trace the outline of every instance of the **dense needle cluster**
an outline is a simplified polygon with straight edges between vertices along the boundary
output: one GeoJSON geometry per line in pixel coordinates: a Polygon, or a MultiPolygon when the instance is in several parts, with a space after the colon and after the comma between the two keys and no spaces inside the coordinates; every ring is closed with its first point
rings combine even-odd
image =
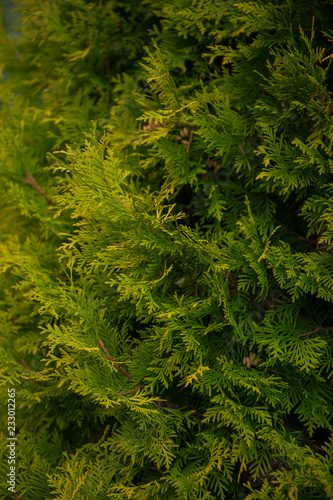
{"type": "Polygon", "coordinates": [[[333,76],[333,6],[330,0],[169,0],[65,0],[19,0],[18,36],[0,34],[0,269],[0,332],[1,420],[6,426],[8,387],[17,389],[17,496],[7,496],[7,433],[1,430],[0,499],[39,500],[269,500],[333,498],[333,76]]]}

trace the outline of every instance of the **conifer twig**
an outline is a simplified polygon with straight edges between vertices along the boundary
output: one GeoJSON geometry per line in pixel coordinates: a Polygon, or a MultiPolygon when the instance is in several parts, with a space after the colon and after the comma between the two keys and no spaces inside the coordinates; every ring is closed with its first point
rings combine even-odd
{"type": "Polygon", "coordinates": [[[108,48],[109,48],[108,44],[104,44],[105,51],[104,54],[104,59],[106,72],[109,77],[111,76],[111,70],[110,66],[109,57],[108,48]]]}
{"type": "MultiPolygon", "coordinates": [[[[23,358],[20,359],[20,360],[27,371],[32,372],[32,371],[23,358]]],[[[32,382],[38,385],[42,385],[39,381],[32,379],[31,380],[32,382]]]]}
{"type": "MultiPolygon", "coordinates": [[[[166,279],[168,286],[169,291],[173,294],[174,294],[174,292],[172,288],[169,280],[167,276],[166,275],[166,279]]],[[[161,270],[160,271],[159,269],[159,274],[162,278],[163,274],[161,270]]]]}
{"type": "MultiPolygon", "coordinates": [[[[108,352],[103,343],[99,338],[98,342],[105,354],[106,359],[107,359],[112,363],[113,363],[115,367],[122,371],[126,376],[132,380],[134,380],[134,378],[120,365],[115,361],[113,359],[108,352]]],[[[144,389],[144,387],[142,384],[138,384],[138,387],[142,389],[144,389]]]]}
{"type": "Polygon", "coordinates": [[[165,475],[165,473],[158,467],[156,463],[153,463],[153,467],[152,468],[153,470],[157,470],[160,474],[165,475]]]}
{"type": "Polygon", "coordinates": [[[322,330],[328,333],[328,332],[333,330],[333,327],[329,327],[327,328],[320,326],[319,326],[312,330],[312,331],[300,334],[297,336],[300,337],[307,336],[312,334],[318,331],[322,330]]]}
{"type": "Polygon", "coordinates": [[[25,171],[26,179],[23,179],[22,182],[23,182],[30,185],[32,187],[38,192],[47,200],[49,204],[54,205],[56,205],[55,204],[52,199],[48,196],[31,175],[26,172],[25,171]]]}
{"type": "MultiPolygon", "coordinates": [[[[134,216],[135,214],[136,213],[132,210],[131,209],[128,205],[128,204],[123,201],[119,195],[118,198],[122,205],[124,205],[134,216]]],[[[109,188],[111,192],[113,192],[112,188],[109,188]]],[[[111,197],[113,198],[112,194],[111,197]]]]}
{"type": "MultiPolygon", "coordinates": [[[[98,339],[98,342],[105,354],[105,358],[107,359],[116,366],[116,368],[120,369],[126,376],[132,380],[134,380],[134,378],[121,366],[112,358],[102,342],[102,340],[98,339]]],[[[137,391],[138,388],[143,389],[145,389],[143,385],[139,383],[136,387],[128,391],[124,391],[118,394],[119,395],[126,395],[137,391]]],[[[179,408],[179,405],[165,401],[165,405],[168,407],[173,408],[179,408]]],[[[158,410],[161,410],[161,406],[162,400],[158,400],[158,410]]]]}
{"type": "Polygon", "coordinates": [[[238,146],[238,147],[244,157],[246,156],[244,151],[241,145],[238,146]]]}
{"type": "Polygon", "coordinates": [[[193,137],[193,129],[191,129],[190,134],[187,145],[186,152],[187,153],[191,152],[190,151],[190,147],[193,137]]]}
{"type": "Polygon", "coordinates": [[[127,209],[131,211],[131,213],[135,215],[136,214],[132,211],[134,210],[131,210],[127,203],[124,202],[120,197],[120,196],[118,197],[120,201],[127,209]]]}
{"type": "Polygon", "coordinates": [[[125,395],[129,394],[133,392],[135,392],[139,389],[137,388],[142,388],[138,386],[140,385],[137,386],[137,387],[128,391],[125,391],[118,394],[119,395],[125,395]]]}
{"type": "Polygon", "coordinates": [[[184,386],[179,389],[180,390],[175,391],[175,393],[179,393],[184,391],[186,388],[186,386],[184,386]]]}

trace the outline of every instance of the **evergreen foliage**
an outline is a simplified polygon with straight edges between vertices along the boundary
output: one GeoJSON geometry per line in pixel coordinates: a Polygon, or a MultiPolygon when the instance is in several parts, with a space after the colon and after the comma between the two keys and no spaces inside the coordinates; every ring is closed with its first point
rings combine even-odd
{"type": "Polygon", "coordinates": [[[19,0],[18,36],[0,34],[0,206],[0,314],[1,418],[4,430],[0,435],[2,484],[0,499],[39,500],[172,500],[236,500],[333,499],[333,145],[333,4],[328,0],[205,0],[131,0],[19,0]],[[7,400],[10,387],[16,388],[17,467],[15,496],[8,491],[7,400]]]}

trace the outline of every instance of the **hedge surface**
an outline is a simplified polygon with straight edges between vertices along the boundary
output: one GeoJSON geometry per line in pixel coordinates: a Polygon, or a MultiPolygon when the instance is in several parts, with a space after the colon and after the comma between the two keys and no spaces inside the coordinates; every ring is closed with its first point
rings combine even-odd
{"type": "Polygon", "coordinates": [[[117,0],[19,0],[18,35],[0,33],[0,269],[0,348],[1,482],[0,499],[39,500],[220,500],[333,499],[333,162],[333,2],[326,0],[215,0],[125,1],[117,0]],[[8,489],[8,389],[16,392],[16,434],[15,491],[8,489]]]}

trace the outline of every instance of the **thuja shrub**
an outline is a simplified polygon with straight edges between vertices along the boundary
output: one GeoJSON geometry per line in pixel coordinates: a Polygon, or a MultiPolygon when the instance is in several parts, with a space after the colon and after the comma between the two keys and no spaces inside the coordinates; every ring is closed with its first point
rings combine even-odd
{"type": "Polygon", "coordinates": [[[191,500],[244,499],[248,500],[333,498],[333,218],[332,147],[333,125],[333,7],[330,1],[310,0],[206,1],[186,0],[156,1],[20,0],[17,37],[2,35],[0,49],[1,71],[0,146],[1,258],[0,316],[2,489],[0,499],[191,500]],[[9,489],[7,393],[13,387],[16,394],[15,488],[9,489]]]}

